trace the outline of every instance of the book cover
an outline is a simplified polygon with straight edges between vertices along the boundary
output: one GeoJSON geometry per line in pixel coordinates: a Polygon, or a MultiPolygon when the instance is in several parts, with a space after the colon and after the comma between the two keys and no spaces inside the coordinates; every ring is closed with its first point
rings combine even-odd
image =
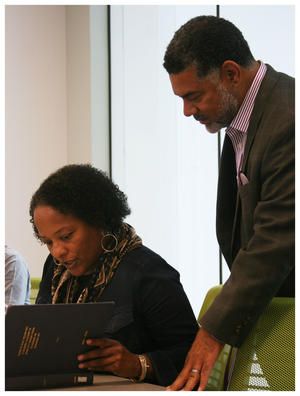
{"type": "Polygon", "coordinates": [[[80,373],[76,373],[59,373],[55,374],[35,375],[20,376],[10,377],[6,377],[5,382],[5,391],[16,390],[14,391],[23,390],[34,390],[36,389],[43,390],[43,388],[70,387],[86,385],[93,385],[93,372],[84,372],[80,373]]]}
{"type": "Polygon", "coordinates": [[[58,378],[57,375],[69,373],[80,376],[77,357],[80,354],[92,348],[86,345],[86,338],[103,337],[114,308],[114,302],[105,302],[101,303],[39,305],[25,305],[8,307],[5,320],[5,372],[6,378],[18,377],[21,384],[21,379],[27,376],[44,376],[58,378]]]}

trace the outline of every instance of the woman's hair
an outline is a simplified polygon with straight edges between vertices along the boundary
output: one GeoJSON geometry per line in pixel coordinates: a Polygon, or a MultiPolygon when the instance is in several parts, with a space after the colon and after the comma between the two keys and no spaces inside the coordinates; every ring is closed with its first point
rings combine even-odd
{"type": "Polygon", "coordinates": [[[118,231],[124,218],[130,213],[126,196],[103,172],[88,164],[74,164],[64,166],[48,176],[33,195],[30,204],[30,221],[33,225],[35,235],[39,240],[39,235],[33,219],[35,209],[41,205],[50,206],[61,213],[66,214],[70,214],[91,226],[112,232],[118,231]]]}
{"type": "Polygon", "coordinates": [[[167,48],[164,59],[163,65],[169,74],[176,74],[181,72],[191,66],[196,67],[199,78],[204,78],[212,71],[221,67],[225,60],[232,60],[244,68],[250,66],[254,59],[247,43],[239,29],[233,24],[225,19],[213,16],[199,16],[190,20],[177,30],[167,48]]]}

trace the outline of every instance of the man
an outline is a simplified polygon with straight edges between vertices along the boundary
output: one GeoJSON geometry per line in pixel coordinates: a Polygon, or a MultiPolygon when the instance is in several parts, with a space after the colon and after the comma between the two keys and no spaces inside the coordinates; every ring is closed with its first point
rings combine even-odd
{"type": "Polygon", "coordinates": [[[222,153],[218,187],[216,227],[219,245],[231,271],[231,275],[206,314],[201,318],[199,331],[189,352],[183,369],[175,381],[167,390],[191,390],[198,386],[198,390],[204,390],[211,370],[224,344],[228,344],[239,347],[266,306],[274,296],[294,296],[295,281],[294,276],[294,79],[284,74],[276,72],[272,67],[254,59],[242,34],[231,22],[212,16],[200,16],[189,21],[176,32],[165,53],[164,66],[168,72],[174,93],[183,99],[185,116],[192,116],[213,134],[223,127],[227,127],[222,153]]]}

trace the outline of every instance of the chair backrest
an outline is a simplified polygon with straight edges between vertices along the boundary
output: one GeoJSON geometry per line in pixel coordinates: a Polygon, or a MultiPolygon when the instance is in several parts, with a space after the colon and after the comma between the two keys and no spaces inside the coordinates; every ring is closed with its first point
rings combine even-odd
{"type": "MultiPolygon", "coordinates": [[[[206,390],[213,391],[225,390],[234,391],[266,390],[275,391],[295,391],[295,298],[274,297],[260,317],[250,332],[247,338],[239,349],[225,345],[211,372],[206,390]]],[[[211,288],[208,292],[202,306],[198,319],[205,313],[212,303],[217,295],[222,290],[222,285],[211,288]]]]}
{"type": "Polygon", "coordinates": [[[264,390],[277,391],[295,391],[295,298],[274,297],[254,326],[242,346],[237,350],[236,357],[228,390],[231,391],[264,390]]]}
{"type": "MultiPolygon", "coordinates": [[[[220,391],[224,390],[224,381],[226,373],[227,362],[230,356],[231,348],[229,345],[225,345],[218,358],[211,372],[209,380],[205,390],[208,391],[220,391]]],[[[200,313],[198,317],[198,321],[210,306],[219,292],[221,291],[223,285],[219,285],[211,288],[207,293],[201,308],[200,313]]]]}
{"type": "Polygon", "coordinates": [[[31,304],[35,304],[35,301],[39,290],[39,286],[41,279],[42,278],[31,278],[31,287],[30,302],[31,304]]]}

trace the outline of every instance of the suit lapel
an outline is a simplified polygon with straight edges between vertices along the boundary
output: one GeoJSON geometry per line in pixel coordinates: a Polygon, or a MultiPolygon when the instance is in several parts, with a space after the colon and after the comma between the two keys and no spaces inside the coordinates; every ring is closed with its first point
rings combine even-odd
{"type": "MultiPolygon", "coordinates": [[[[250,152],[257,132],[259,128],[259,124],[265,107],[269,101],[269,97],[278,79],[278,74],[271,66],[267,65],[267,71],[257,95],[255,100],[255,104],[251,115],[248,129],[247,133],[247,137],[242,166],[241,170],[247,177],[247,165],[250,152]]],[[[240,212],[240,196],[238,190],[237,192],[235,202],[235,208],[233,217],[232,228],[232,236],[230,246],[230,255],[233,260],[239,249],[240,241],[238,236],[240,235],[240,223],[241,219],[240,212]]]]}
{"type": "Polygon", "coordinates": [[[269,98],[275,85],[278,80],[278,74],[271,66],[267,65],[267,71],[263,80],[260,87],[255,100],[255,104],[251,115],[248,129],[247,133],[247,137],[243,161],[241,169],[243,173],[247,174],[246,169],[249,156],[255,136],[259,128],[259,124],[264,111],[265,106],[268,104],[269,98]]]}

